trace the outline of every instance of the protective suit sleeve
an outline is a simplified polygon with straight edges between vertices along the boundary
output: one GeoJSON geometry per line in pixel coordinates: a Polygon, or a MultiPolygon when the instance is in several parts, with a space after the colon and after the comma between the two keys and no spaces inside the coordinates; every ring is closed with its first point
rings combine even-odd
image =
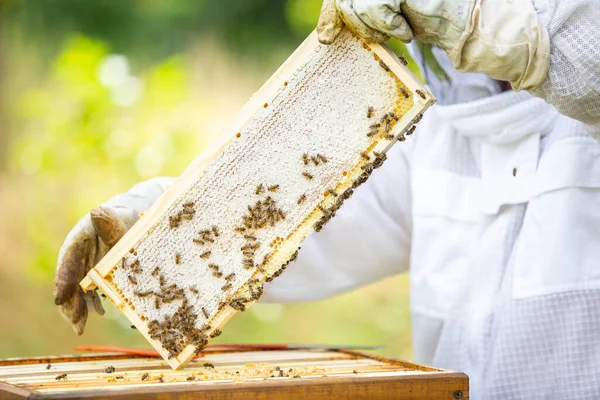
{"type": "Polygon", "coordinates": [[[507,2],[503,0],[475,0],[466,26],[461,38],[450,47],[442,45],[458,70],[466,72],[484,72],[494,79],[509,81],[515,90],[526,90],[552,104],[563,114],[589,125],[591,134],[600,124],[600,23],[600,3],[596,0],[544,0],[507,2]]]}
{"type": "Polygon", "coordinates": [[[407,270],[409,262],[411,227],[411,214],[410,175],[408,159],[406,153],[407,144],[400,144],[388,151],[388,159],[380,169],[376,170],[368,181],[356,190],[355,194],[343,204],[337,215],[318,233],[314,233],[307,238],[303,244],[296,261],[289,265],[282,275],[271,283],[265,285],[265,293],[261,301],[270,302],[287,302],[316,300],[332,296],[407,270]]]}
{"type": "Polygon", "coordinates": [[[562,114],[583,122],[588,125],[588,133],[600,141],[600,0],[538,0],[534,2],[543,23],[546,27],[550,37],[549,60],[549,69],[545,78],[538,87],[529,92],[554,105],[562,114]]]}

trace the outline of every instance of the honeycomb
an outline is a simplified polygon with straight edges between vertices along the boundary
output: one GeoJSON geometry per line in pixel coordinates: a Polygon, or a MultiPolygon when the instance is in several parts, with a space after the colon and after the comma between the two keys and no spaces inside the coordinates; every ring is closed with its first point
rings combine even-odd
{"type": "Polygon", "coordinates": [[[405,139],[402,134],[392,135],[392,129],[399,119],[413,107],[413,94],[367,44],[345,31],[331,46],[319,45],[256,113],[250,118],[224,149],[140,239],[105,278],[108,284],[147,325],[150,337],[159,341],[169,358],[178,356],[191,345],[198,353],[224,322],[221,316],[234,310],[243,311],[261,296],[263,283],[276,277],[295,257],[303,239],[314,230],[320,230],[358,186],[386,159],[383,151],[396,141],[405,139]]]}

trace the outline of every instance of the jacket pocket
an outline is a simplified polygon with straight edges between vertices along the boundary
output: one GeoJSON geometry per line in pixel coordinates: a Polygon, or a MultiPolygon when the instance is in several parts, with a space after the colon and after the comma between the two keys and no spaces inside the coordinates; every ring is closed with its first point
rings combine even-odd
{"type": "Polygon", "coordinates": [[[600,146],[592,141],[578,138],[558,143],[543,156],[538,169],[537,192],[528,204],[515,254],[512,294],[513,298],[519,299],[570,291],[600,288],[600,146]]]}

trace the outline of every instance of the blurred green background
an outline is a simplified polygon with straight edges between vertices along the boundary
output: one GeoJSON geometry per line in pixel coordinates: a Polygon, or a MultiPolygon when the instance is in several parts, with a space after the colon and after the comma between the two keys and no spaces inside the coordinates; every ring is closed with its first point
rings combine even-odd
{"type": "MultiPolygon", "coordinates": [[[[114,194],[128,190],[135,182],[155,176],[178,175],[215,135],[228,115],[243,105],[316,25],[321,0],[173,0],[0,0],[0,223],[0,357],[10,357],[69,353],[75,345],[90,344],[149,347],[109,303],[106,317],[90,316],[85,334],[78,338],[53,304],[52,284],[58,250],[68,231],[82,215],[114,194]]],[[[408,359],[412,357],[406,276],[399,276],[326,301],[291,305],[259,304],[233,318],[217,342],[239,343],[260,342],[359,344],[384,344],[381,354],[408,359]]],[[[402,44],[393,43],[394,49],[402,53],[402,44]]]]}

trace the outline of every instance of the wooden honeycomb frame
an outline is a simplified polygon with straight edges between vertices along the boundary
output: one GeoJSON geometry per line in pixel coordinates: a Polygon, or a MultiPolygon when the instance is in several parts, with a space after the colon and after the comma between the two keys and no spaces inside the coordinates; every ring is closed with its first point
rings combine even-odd
{"type": "MultiPolygon", "coordinates": [[[[229,143],[234,140],[250,118],[267,104],[295,71],[306,62],[314,51],[320,46],[314,31],[249,101],[225,130],[220,141],[212,144],[197,158],[191,164],[181,176],[141,218],[130,230],[87,275],[80,284],[85,291],[99,288],[127,317],[174,369],[180,369],[194,357],[196,347],[190,344],[178,355],[169,357],[169,353],[160,342],[151,338],[148,331],[147,322],[140,317],[112,280],[111,274],[122,259],[156,223],[199,177],[229,143]]],[[[412,95],[412,106],[392,127],[390,133],[396,138],[403,137],[420,119],[423,112],[435,102],[434,98],[393,53],[385,45],[361,43],[364,50],[372,52],[375,60],[384,62],[388,70],[412,95]]],[[[316,223],[324,216],[317,206],[310,215],[279,246],[267,263],[263,265],[264,271],[257,271],[252,277],[262,283],[271,278],[293,257],[302,241],[314,230],[316,223]]],[[[335,190],[341,193],[352,187],[354,182],[361,177],[366,161],[361,161],[341,178],[335,190]]],[[[211,330],[207,332],[209,334],[224,325],[229,318],[235,314],[236,310],[227,305],[217,313],[210,321],[211,330]]],[[[371,155],[377,152],[384,154],[397,140],[375,139],[365,151],[371,155]]],[[[331,196],[325,197],[319,206],[328,209],[337,201],[331,196]]],[[[239,289],[231,298],[245,290],[246,286],[239,289]]]]}

